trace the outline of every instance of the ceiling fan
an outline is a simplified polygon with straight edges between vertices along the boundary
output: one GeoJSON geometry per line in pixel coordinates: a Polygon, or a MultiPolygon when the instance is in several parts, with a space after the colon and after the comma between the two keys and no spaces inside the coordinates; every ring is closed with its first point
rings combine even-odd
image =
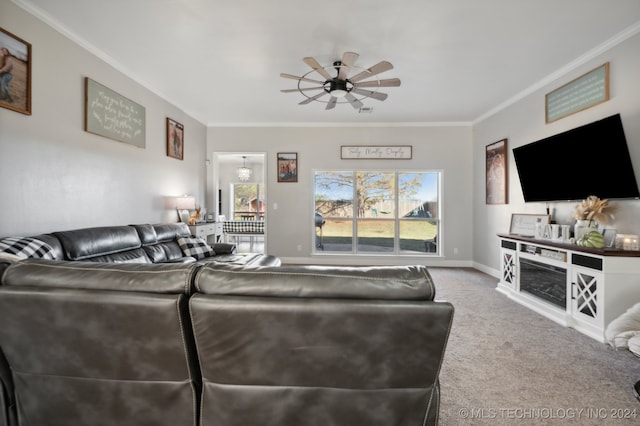
{"type": "Polygon", "coordinates": [[[357,110],[363,107],[362,99],[371,98],[382,101],[386,99],[388,95],[377,90],[382,87],[395,87],[400,86],[401,82],[398,78],[385,79],[381,80],[375,76],[381,73],[393,69],[393,65],[386,61],[382,61],[367,69],[358,68],[354,65],[360,55],[353,52],[345,52],[340,60],[335,62],[330,66],[321,66],[316,59],[309,57],[302,58],[304,62],[313,69],[302,76],[281,73],[280,77],[298,80],[298,87],[294,89],[285,89],[280,91],[284,93],[299,92],[307,98],[298,104],[303,105],[313,101],[326,102],[326,110],[333,109],[337,103],[348,103],[357,110]],[[325,81],[308,77],[313,73],[318,73],[325,81]],[[349,76],[353,70],[358,71],[355,75],[349,76]],[[308,95],[307,92],[313,93],[315,91],[321,91],[313,95],[308,95]],[[320,99],[330,94],[330,99],[320,99]],[[366,80],[374,76],[374,80],[366,80]]]}

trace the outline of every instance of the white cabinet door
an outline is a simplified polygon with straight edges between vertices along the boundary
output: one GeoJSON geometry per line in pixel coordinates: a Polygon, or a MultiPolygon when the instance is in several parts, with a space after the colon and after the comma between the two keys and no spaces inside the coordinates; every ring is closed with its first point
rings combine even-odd
{"type": "Polygon", "coordinates": [[[512,241],[502,240],[500,252],[501,258],[501,271],[500,284],[505,287],[511,290],[517,290],[517,243],[512,241]]]}
{"type": "Polygon", "coordinates": [[[598,326],[602,326],[603,308],[602,291],[604,278],[602,272],[574,265],[572,269],[572,283],[571,294],[572,298],[571,305],[571,316],[578,321],[583,321],[598,326]]]}

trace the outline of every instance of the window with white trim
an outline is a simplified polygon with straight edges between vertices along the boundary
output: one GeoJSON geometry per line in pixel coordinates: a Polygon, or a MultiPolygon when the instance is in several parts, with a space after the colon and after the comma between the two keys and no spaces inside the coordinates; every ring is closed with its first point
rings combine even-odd
{"type": "Polygon", "coordinates": [[[381,171],[371,170],[367,171],[314,171],[315,229],[315,253],[398,255],[439,255],[438,236],[441,225],[440,216],[440,191],[441,171],[381,171]]]}

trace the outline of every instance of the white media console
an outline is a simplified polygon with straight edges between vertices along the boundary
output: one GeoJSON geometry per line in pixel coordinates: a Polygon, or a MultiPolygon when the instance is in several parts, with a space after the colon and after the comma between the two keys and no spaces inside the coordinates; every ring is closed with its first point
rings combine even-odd
{"type": "Polygon", "coordinates": [[[500,234],[501,276],[497,290],[519,303],[564,326],[571,327],[601,342],[606,342],[605,333],[608,324],[635,304],[640,302],[640,251],[626,251],[614,249],[589,249],[570,244],[566,244],[508,234],[500,234]]]}

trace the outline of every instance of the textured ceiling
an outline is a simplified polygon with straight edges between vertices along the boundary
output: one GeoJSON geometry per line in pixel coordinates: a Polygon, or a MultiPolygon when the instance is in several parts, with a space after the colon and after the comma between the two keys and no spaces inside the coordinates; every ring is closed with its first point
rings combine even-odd
{"type": "Polygon", "coordinates": [[[636,0],[340,0],[309,1],[305,0],[12,0],[206,125],[282,125],[374,123],[468,123],[476,120],[540,84],[551,81],[558,72],[569,69],[603,48],[640,31],[640,1],[636,0]],[[361,54],[355,66],[365,69],[385,59],[395,66],[378,78],[401,78],[402,86],[379,89],[389,95],[386,101],[364,99],[365,107],[373,108],[372,113],[359,113],[348,104],[338,104],[334,110],[325,111],[326,103],[297,104],[305,98],[299,93],[280,93],[281,89],[295,88],[298,82],[280,77],[282,72],[301,76],[311,70],[301,59],[310,55],[328,67],[347,50],[361,54]]]}

